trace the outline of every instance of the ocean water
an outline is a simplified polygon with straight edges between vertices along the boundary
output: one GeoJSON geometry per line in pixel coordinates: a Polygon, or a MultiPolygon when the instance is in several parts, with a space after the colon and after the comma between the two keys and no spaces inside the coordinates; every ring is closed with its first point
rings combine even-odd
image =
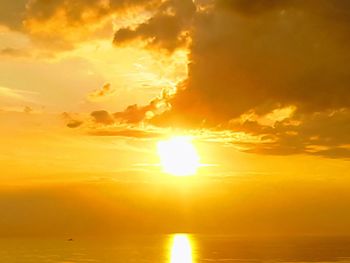
{"type": "Polygon", "coordinates": [[[170,263],[179,263],[222,262],[226,263],[233,262],[237,263],[246,262],[278,262],[282,263],[293,262],[335,262],[350,263],[350,237],[315,237],[273,238],[241,238],[229,236],[198,235],[182,234],[175,234],[171,235],[134,235],[109,238],[77,238],[72,240],[56,238],[6,238],[0,239],[0,263],[40,263],[44,262],[57,263],[102,262],[110,263],[114,262],[121,263],[135,262],[170,263]]]}

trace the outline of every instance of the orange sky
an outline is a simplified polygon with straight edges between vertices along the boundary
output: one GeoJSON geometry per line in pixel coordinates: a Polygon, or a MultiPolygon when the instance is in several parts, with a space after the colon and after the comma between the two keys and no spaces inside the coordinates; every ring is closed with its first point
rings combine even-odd
{"type": "Polygon", "coordinates": [[[196,0],[109,0],[69,1],[68,0],[0,1],[0,210],[5,212],[0,221],[0,235],[19,235],[50,234],[95,234],[126,230],[165,232],[227,232],[241,234],[290,234],[294,233],[341,234],[349,233],[349,207],[350,109],[350,77],[349,26],[348,1],[286,1],[196,0]],[[191,136],[203,164],[192,178],[176,178],[162,172],[157,151],[157,142],[176,135],[191,136]]]}

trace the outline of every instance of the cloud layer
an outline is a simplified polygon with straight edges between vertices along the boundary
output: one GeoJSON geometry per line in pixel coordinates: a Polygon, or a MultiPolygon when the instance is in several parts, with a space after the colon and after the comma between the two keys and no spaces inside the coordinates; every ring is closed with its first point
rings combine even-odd
{"type": "MultiPolygon", "coordinates": [[[[312,1],[290,0],[282,1],[268,0],[199,0],[194,2],[190,0],[146,0],[74,1],[57,0],[51,1],[35,0],[30,2],[2,3],[5,14],[0,22],[13,29],[19,28],[34,38],[54,47],[71,48],[80,41],[95,37],[103,31],[106,25],[105,20],[115,16],[116,21],[129,12],[136,12],[143,18],[115,29],[114,36],[109,36],[116,47],[136,42],[155,51],[171,53],[178,49],[186,49],[189,55],[188,78],[178,86],[176,94],[164,94],[145,105],[131,105],[123,112],[94,111],[90,116],[98,125],[135,124],[147,122],[157,126],[186,127],[216,131],[242,132],[265,140],[250,146],[247,151],[278,154],[306,153],[337,157],[349,157],[350,89],[350,51],[350,2],[345,0],[326,0],[312,1]],[[295,109],[281,118],[283,109],[295,109]],[[17,20],[11,17],[15,12],[21,14],[17,20]]],[[[88,96],[91,100],[110,95],[112,91],[108,85],[88,96]]],[[[80,122],[69,125],[73,127],[81,126],[80,122]]]]}
{"type": "Polygon", "coordinates": [[[253,151],[281,154],[292,153],[311,153],[332,156],[350,157],[348,149],[342,147],[349,143],[348,123],[350,123],[350,72],[349,31],[350,15],[348,11],[350,7],[348,1],[265,1],[261,0],[247,1],[221,0],[204,13],[198,13],[194,22],[188,79],[179,90],[175,97],[171,100],[172,110],[157,118],[156,123],[171,125],[180,124],[191,127],[202,127],[240,131],[256,135],[266,135],[274,143],[257,145],[253,151]],[[269,114],[276,110],[293,106],[297,111],[284,122],[279,122],[273,127],[263,125],[255,120],[242,121],[237,126],[237,120],[248,113],[254,113],[258,118],[269,114]]]}
{"type": "Polygon", "coordinates": [[[148,47],[163,48],[167,50],[172,51],[187,44],[189,39],[189,32],[192,21],[196,11],[196,7],[192,0],[169,0],[163,2],[158,9],[153,17],[133,29],[131,28],[123,28],[117,31],[115,35],[114,41],[117,45],[137,39],[146,41],[148,47]]]}

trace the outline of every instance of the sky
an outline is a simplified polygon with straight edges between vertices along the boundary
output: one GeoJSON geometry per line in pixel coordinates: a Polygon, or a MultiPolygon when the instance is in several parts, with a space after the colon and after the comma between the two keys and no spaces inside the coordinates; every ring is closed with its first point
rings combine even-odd
{"type": "Polygon", "coordinates": [[[171,232],[230,233],[240,235],[324,234],[333,235],[350,234],[349,192],[350,144],[350,3],[346,0],[250,0],[75,0],[24,0],[12,1],[0,0],[0,212],[0,236],[109,234],[123,232],[171,232]],[[190,136],[202,163],[196,175],[186,178],[177,178],[162,172],[157,151],[158,142],[174,136],[190,136]]]}

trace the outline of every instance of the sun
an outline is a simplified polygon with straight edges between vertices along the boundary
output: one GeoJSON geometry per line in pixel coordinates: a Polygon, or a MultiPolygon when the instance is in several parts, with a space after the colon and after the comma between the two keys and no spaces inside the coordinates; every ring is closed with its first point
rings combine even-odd
{"type": "Polygon", "coordinates": [[[160,162],[164,172],[176,176],[188,176],[196,174],[197,170],[200,165],[200,159],[198,154],[192,142],[190,137],[182,136],[177,136],[166,140],[158,142],[158,153],[160,158],[160,162]]]}

